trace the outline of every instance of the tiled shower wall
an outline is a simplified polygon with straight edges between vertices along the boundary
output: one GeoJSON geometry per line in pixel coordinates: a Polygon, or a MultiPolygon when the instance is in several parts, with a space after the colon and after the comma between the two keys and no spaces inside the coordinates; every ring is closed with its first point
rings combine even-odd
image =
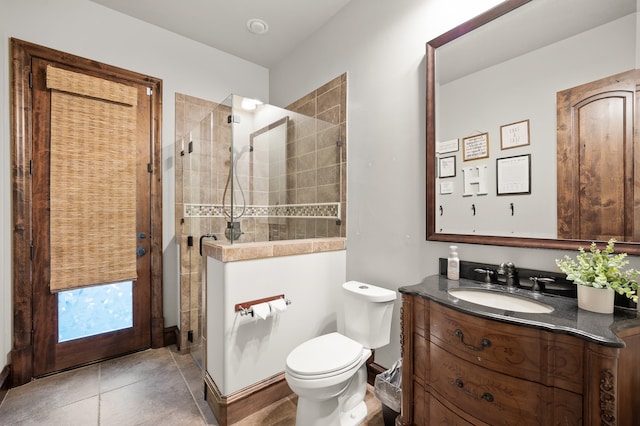
{"type": "MultiPolygon", "coordinates": [[[[176,197],[175,211],[176,223],[176,237],[180,246],[180,328],[179,345],[182,353],[192,352],[198,362],[203,321],[202,298],[202,260],[199,253],[199,239],[202,234],[213,233],[223,242],[226,219],[222,217],[184,217],[184,203],[216,204],[221,202],[229,168],[230,129],[225,126],[214,126],[214,134],[210,135],[209,117],[212,111],[215,122],[225,122],[231,110],[224,105],[176,93],[175,177],[176,197]],[[193,135],[194,153],[188,154],[189,132],[193,135]],[[193,246],[188,246],[188,236],[193,236],[193,246]],[[188,337],[188,331],[192,331],[192,342],[188,337]],[[184,147],[185,155],[181,155],[184,147]]],[[[285,108],[323,121],[320,125],[308,127],[300,120],[290,119],[287,130],[287,181],[286,204],[303,204],[341,201],[341,220],[292,218],[268,221],[246,216],[241,218],[243,234],[236,243],[260,241],[346,236],[346,74],[343,74],[291,104],[285,108]]],[[[255,189],[252,184],[248,188],[250,192],[255,189]]]]}

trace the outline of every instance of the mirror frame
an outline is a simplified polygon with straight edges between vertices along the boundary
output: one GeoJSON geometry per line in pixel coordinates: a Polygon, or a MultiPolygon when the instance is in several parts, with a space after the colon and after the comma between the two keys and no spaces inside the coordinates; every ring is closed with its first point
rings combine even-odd
{"type": "MultiPolygon", "coordinates": [[[[465,22],[428,42],[426,48],[426,156],[426,240],[431,241],[451,242],[503,246],[566,250],[576,250],[580,246],[587,247],[591,244],[591,240],[576,240],[510,237],[480,235],[436,233],[436,208],[435,204],[436,172],[436,151],[435,123],[436,111],[435,88],[435,55],[436,49],[490,22],[511,11],[532,1],[533,0],[505,0],[487,11],[465,22]]],[[[618,242],[616,246],[616,252],[625,252],[632,255],[640,255],[640,243],[618,242]]],[[[603,246],[607,244],[602,241],[596,241],[603,246]]]]}

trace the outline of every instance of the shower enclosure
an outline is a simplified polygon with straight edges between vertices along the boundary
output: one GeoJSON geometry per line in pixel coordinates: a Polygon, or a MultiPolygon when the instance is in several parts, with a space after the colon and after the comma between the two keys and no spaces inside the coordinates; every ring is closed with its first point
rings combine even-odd
{"type": "Polygon", "coordinates": [[[345,158],[343,138],[343,123],[338,119],[327,121],[292,110],[280,108],[236,95],[231,95],[222,102],[213,106],[196,125],[190,127],[176,143],[176,168],[182,179],[182,193],[177,196],[176,215],[180,228],[181,299],[180,340],[181,351],[192,353],[197,362],[201,362],[200,347],[202,319],[202,265],[201,248],[204,241],[215,239],[228,245],[266,241],[345,236],[343,213],[345,204],[343,163],[345,158]]]}
{"type": "Polygon", "coordinates": [[[185,232],[194,237],[214,238],[234,243],[340,236],[342,231],[341,214],[342,187],[341,183],[342,147],[340,126],[287,110],[236,95],[231,95],[207,115],[195,128],[191,129],[181,148],[181,155],[188,166],[183,169],[188,195],[184,203],[185,232]]]}

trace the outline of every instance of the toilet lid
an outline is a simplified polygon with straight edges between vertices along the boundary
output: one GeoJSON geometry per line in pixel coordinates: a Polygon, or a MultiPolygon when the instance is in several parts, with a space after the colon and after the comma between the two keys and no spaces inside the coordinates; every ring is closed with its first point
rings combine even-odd
{"type": "Polygon", "coordinates": [[[338,333],[330,333],[312,339],[301,344],[292,351],[287,357],[286,364],[290,371],[300,375],[315,375],[324,374],[343,369],[359,361],[363,348],[361,344],[345,336],[338,333]]]}

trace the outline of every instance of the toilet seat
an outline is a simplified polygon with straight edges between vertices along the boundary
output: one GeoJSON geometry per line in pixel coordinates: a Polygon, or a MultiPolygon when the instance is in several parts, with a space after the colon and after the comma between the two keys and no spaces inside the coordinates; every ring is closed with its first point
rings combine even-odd
{"type": "Polygon", "coordinates": [[[363,346],[359,343],[341,334],[334,332],[314,338],[301,344],[291,351],[286,360],[287,373],[301,379],[318,379],[340,374],[351,369],[362,362],[363,346]]]}

